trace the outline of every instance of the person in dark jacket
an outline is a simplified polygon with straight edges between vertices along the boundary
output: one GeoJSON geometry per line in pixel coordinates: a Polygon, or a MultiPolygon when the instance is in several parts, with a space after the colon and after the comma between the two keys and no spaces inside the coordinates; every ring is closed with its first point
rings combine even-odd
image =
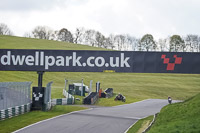
{"type": "Polygon", "coordinates": [[[122,94],[119,93],[117,97],[118,100],[122,100],[123,97],[122,94]]]}
{"type": "Polygon", "coordinates": [[[168,97],[168,101],[170,105],[172,103],[172,99],[169,95],[168,97]]]}

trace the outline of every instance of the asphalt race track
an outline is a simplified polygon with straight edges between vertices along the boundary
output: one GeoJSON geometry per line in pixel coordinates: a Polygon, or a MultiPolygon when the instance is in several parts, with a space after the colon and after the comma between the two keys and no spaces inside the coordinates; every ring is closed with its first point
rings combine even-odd
{"type": "Polygon", "coordinates": [[[149,99],[147,100],[146,100],[130,104],[123,105],[111,107],[102,107],[92,108],[87,110],[79,111],[64,115],[51,119],[40,122],[16,131],[18,133],[123,133],[134,123],[138,120],[142,118],[146,117],[150,115],[154,115],[155,113],[159,112],[162,107],[168,104],[168,100],[154,99],[149,99]]]}

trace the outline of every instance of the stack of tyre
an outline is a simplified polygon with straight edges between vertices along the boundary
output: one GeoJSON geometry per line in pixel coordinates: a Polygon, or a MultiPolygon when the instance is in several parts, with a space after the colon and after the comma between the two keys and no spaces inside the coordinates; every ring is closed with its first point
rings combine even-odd
{"type": "Polygon", "coordinates": [[[95,103],[98,99],[99,97],[97,96],[99,96],[97,92],[91,92],[88,96],[83,99],[83,104],[95,104],[95,103]]]}

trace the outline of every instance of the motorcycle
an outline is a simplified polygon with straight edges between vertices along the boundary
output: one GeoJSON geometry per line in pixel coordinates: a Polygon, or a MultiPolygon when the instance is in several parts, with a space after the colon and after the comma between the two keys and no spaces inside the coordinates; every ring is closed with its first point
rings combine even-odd
{"type": "Polygon", "coordinates": [[[117,101],[118,100],[124,102],[126,101],[126,97],[122,95],[116,95],[115,99],[113,100],[117,101]]]}
{"type": "Polygon", "coordinates": [[[168,101],[170,105],[172,102],[172,101],[171,97],[168,97],[168,101]]]}

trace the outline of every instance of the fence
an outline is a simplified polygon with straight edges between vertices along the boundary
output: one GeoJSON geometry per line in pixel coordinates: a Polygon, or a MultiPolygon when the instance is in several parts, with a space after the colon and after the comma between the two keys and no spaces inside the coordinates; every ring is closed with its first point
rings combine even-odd
{"type": "Polygon", "coordinates": [[[29,103],[31,103],[30,90],[31,92],[31,83],[33,82],[0,82],[0,110],[6,109],[12,107],[18,106],[25,105],[29,103]]]}
{"type": "Polygon", "coordinates": [[[31,101],[30,93],[31,89],[31,86],[32,82],[0,82],[0,120],[14,116],[15,116],[19,114],[24,114],[22,113],[26,112],[30,111],[31,101]]]}
{"type": "Polygon", "coordinates": [[[46,86],[44,93],[44,106],[43,110],[46,111],[51,109],[51,86],[53,82],[49,82],[46,86]]]}

